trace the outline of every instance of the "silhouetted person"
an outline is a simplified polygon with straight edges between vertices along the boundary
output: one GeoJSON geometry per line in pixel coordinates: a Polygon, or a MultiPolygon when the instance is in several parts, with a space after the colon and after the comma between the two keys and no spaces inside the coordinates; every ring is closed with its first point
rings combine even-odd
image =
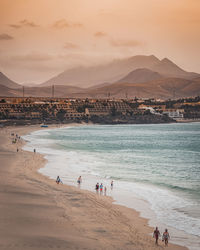
{"type": "Polygon", "coordinates": [[[156,245],[158,245],[158,241],[160,234],[159,229],[158,231],[158,227],[156,227],[155,231],[154,229],[153,237],[154,237],[156,241],[155,242],[156,245]]]}
{"type": "Polygon", "coordinates": [[[165,246],[168,246],[168,241],[170,237],[170,236],[167,229],[165,229],[165,232],[163,233],[162,240],[165,242],[165,246]]]}

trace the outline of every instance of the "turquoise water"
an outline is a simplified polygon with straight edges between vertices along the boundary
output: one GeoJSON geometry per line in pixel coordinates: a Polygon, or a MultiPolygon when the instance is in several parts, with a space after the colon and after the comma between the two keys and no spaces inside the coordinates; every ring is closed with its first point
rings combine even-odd
{"type": "Polygon", "coordinates": [[[76,176],[82,175],[86,179],[94,180],[87,183],[87,185],[95,185],[96,180],[104,181],[104,185],[109,185],[110,180],[114,180],[115,186],[124,194],[126,193],[127,197],[136,196],[147,201],[159,220],[168,225],[193,235],[200,236],[200,123],[188,123],[186,124],[139,125],[92,125],[40,131],[35,132],[25,139],[32,140],[32,147],[37,147],[41,153],[45,153],[49,161],[49,165],[48,169],[43,169],[42,172],[54,178],[58,173],[65,179],[72,182],[76,176]]]}

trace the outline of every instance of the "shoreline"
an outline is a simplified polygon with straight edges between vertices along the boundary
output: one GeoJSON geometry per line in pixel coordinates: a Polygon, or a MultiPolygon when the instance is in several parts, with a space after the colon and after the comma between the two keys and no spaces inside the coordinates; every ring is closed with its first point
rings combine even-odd
{"type": "MultiPolygon", "coordinates": [[[[29,136],[25,137],[29,142],[26,148],[31,151],[38,145],[38,151],[45,155],[45,157],[48,161],[44,168],[38,171],[54,180],[58,174],[62,180],[62,181],[68,185],[77,187],[76,179],[81,174],[83,178],[83,182],[81,185],[81,189],[87,190],[95,193],[94,187],[97,182],[103,183],[103,185],[107,187],[107,195],[110,195],[114,200],[114,204],[118,204],[138,211],[141,217],[148,219],[148,225],[153,228],[157,225],[162,233],[166,227],[172,236],[170,242],[176,244],[187,246],[189,249],[194,250],[199,249],[200,240],[199,236],[194,233],[198,232],[191,226],[193,219],[191,216],[188,220],[185,216],[180,222],[180,226],[175,223],[181,218],[181,214],[177,214],[178,217],[174,217],[173,214],[176,214],[176,209],[173,213],[171,206],[173,204],[172,200],[177,201],[172,193],[169,190],[171,205],[159,197],[164,197],[168,194],[165,190],[153,187],[151,185],[147,185],[145,189],[147,191],[149,187],[149,197],[153,197],[157,192],[158,200],[163,201],[170,207],[164,214],[165,208],[164,206],[162,210],[155,211],[152,207],[156,203],[159,207],[159,202],[154,202],[145,195],[145,192],[140,193],[141,189],[137,184],[131,186],[121,180],[116,179],[114,186],[116,187],[111,191],[110,188],[110,179],[106,178],[113,174],[108,172],[105,177],[103,173],[96,172],[91,169],[92,160],[89,153],[88,159],[84,157],[80,151],[80,155],[77,150],[70,149],[64,151],[60,148],[54,147],[54,141],[51,140],[48,134],[54,135],[54,130],[49,129],[49,133],[43,132],[41,130],[29,136]],[[134,190],[138,190],[141,195],[138,197],[134,190]],[[185,222],[189,225],[183,228],[185,222]],[[187,230],[191,227],[192,232],[187,230]],[[129,191],[132,187],[133,192],[129,191]],[[42,140],[40,142],[40,135],[42,140]],[[48,137],[50,141],[46,140],[48,137]]],[[[62,129],[55,129],[55,135],[67,134],[68,128],[64,129],[62,133],[62,129]]],[[[80,133],[81,127],[74,129],[70,126],[73,131],[72,134],[80,133]]],[[[96,125],[91,124],[91,129],[95,128],[96,125]]],[[[87,124],[85,127],[89,133],[90,128],[87,129],[87,124]]],[[[72,132],[69,131],[69,137],[72,132]]],[[[101,129],[101,125],[97,126],[101,129]]],[[[179,127],[178,124],[174,125],[179,127]]]]}
{"type": "MultiPolygon", "coordinates": [[[[31,186],[37,194],[41,193],[50,196],[47,203],[55,202],[53,210],[56,214],[52,222],[48,220],[42,222],[44,227],[51,222],[55,229],[48,227],[44,234],[51,235],[56,243],[59,239],[59,243],[54,244],[52,238],[50,243],[61,247],[58,249],[66,249],[66,244],[68,244],[67,249],[85,249],[89,249],[162,249],[165,247],[161,242],[159,247],[154,245],[154,239],[147,235],[152,233],[153,229],[148,226],[148,220],[140,217],[139,213],[129,208],[114,204],[111,197],[99,197],[94,193],[74,187],[66,185],[58,185],[51,179],[39,173],[37,170],[44,166],[45,162],[44,156],[37,153],[36,154],[26,151],[20,149],[20,152],[16,153],[16,146],[22,147],[24,142],[17,145],[13,145],[7,140],[6,147],[1,148],[1,152],[9,152],[15,156],[13,166],[20,162],[18,168],[13,168],[12,174],[9,171],[8,176],[16,173],[17,181],[16,186],[19,187],[20,185],[19,179],[23,176],[23,184],[28,187],[29,192],[31,186]],[[58,230],[60,234],[54,230],[57,228],[60,229],[61,226],[65,233],[58,230]]],[[[11,131],[17,133],[21,136],[22,132],[26,134],[36,130],[42,129],[38,126],[34,126],[29,128],[23,127],[19,128],[13,127],[2,129],[1,136],[5,141],[11,131]]],[[[43,201],[42,197],[38,197],[38,201],[37,205],[42,211],[37,217],[34,210],[31,214],[38,218],[43,213],[43,201]]],[[[169,244],[168,249],[179,250],[188,248],[176,245],[169,244]]],[[[34,199],[33,191],[28,195],[29,205],[33,203],[34,199]]],[[[26,243],[27,247],[23,248],[21,243],[20,247],[14,249],[29,249],[28,243],[26,243]]],[[[49,213],[51,209],[47,205],[46,207],[49,213]]],[[[23,209],[26,207],[23,202],[21,205],[23,209]]],[[[23,237],[22,242],[26,241],[26,237],[23,237]]],[[[46,238],[46,245],[50,244],[46,238]]],[[[37,236],[42,237],[44,232],[37,236]]],[[[15,199],[17,194],[12,194],[15,199]]],[[[19,202],[17,198],[15,205],[19,202]]],[[[38,245],[36,249],[41,249],[38,245]]],[[[31,227],[33,222],[30,221],[31,227]]],[[[1,228],[5,229],[5,225],[1,228]]],[[[49,126],[49,129],[54,128],[49,126]]],[[[3,244],[0,241],[0,246],[3,244]]],[[[4,244],[5,248],[8,246],[4,244]]]]}
{"type": "MultiPolygon", "coordinates": [[[[84,124],[85,125],[92,125],[90,124],[97,125],[148,125],[161,124],[159,125],[166,124],[172,124],[181,123],[179,124],[186,123],[200,123],[200,118],[196,118],[198,119],[174,119],[174,121],[173,122],[151,123],[96,123],[89,121],[91,122],[84,122],[58,123],[49,123],[45,124],[50,128],[55,127],[66,127],[71,125],[72,123],[73,125],[74,126],[80,126],[84,124]]],[[[37,123],[31,123],[31,121],[26,121],[25,123],[21,124],[17,124],[13,126],[13,121],[11,120],[0,120],[0,128],[5,128],[3,129],[9,128],[16,127],[14,128],[23,127],[31,126],[37,127],[41,125],[41,122],[37,123]]],[[[37,129],[41,129],[43,128],[39,128],[37,129]]]]}
{"type": "Polygon", "coordinates": [[[177,123],[193,123],[200,122],[200,118],[196,118],[198,119],[188,119],[176,120],[177,123]]]}

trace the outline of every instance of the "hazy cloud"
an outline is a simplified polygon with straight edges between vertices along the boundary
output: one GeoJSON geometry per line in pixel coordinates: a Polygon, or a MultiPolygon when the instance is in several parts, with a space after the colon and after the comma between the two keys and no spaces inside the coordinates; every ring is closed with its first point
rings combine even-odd
{"type": "Polygon", "coordinates": [[[94,35],[95,37],[100,38],[107,36],[108,35],[104,32],[98,31],[100,32],[96,32],[94,35]]]}
{"type": "Polygon", "coordinates": [[[10,40],[15,39],[13,37],[7,34],[3,33],[4,34],[0,34],[0,40],[10,40]]]}
{"type": "Polygon", "coordinates": [[[108,16],[111,16],[112,14],[112,10],[110,9],[100,9],[98,14],[102,16],[106,16],[104,15],[108,16]]]}
{"type": "Polygon", "coordinates": [[[57,21],[53,24],[53,27],[58,29],[63,28],[68,28],[70,26],[68,22],[64,19],[61,19],[57,21]]]}
{"type": "Polygon", "coordinates": [[[65,19],[59,19],[61,20],[57,20],[52,26],[53,28],[60,29],[74,27],[74,28],[78,28],[84,26],[80,23],[77,23],[69,22],[65,19]]]}
{"type": "Polygon", "coordinates": [[[78,27],[83,27],[83,24],[79,23],[71,23],[71,27],[80,28],[78,27]]]}
{"type": "Polygon", "coordinates": [[[64,46],[65,49],[75,49],[79,48],[79,46],[75,44],[70,42],[66,42],[64,46]]]}
{"type": "Polygon", "coordinates": [[[9,26],[13,28],[18,29],[22,27],[21,25],[15,24],[10,24],[9,26]]]}
{"type": "Polygon", "coordinates": [[[34,22],[26,20],[25,18],[24,20],[20,21],[20,24],[24,26],[34,27],[38,27],[39,26],[34,23],[34,22]]]}
{"type": "Polygon", "coordinates": [[[110,43],[113,47],[134,47],[142,45],[143,44],[139,41],[135,40],[111,40],[110,43]]]}
{"type": "Polygon", "coordinates": [[[32,52],[32,53],[24,55],[18,55],[12,56],[12,60],[21,61],[32,61],[30,62],[39,61],[48,61],[53,59],[54,57],[48,54],[41,53],[37,52],[32,52]]]}
{"type": "Polygon", "coordinates": [[[26,20],[28,19],[23,19],[25,20],[22,20],[16,24],[10,24],[9,26],[13,28],[18,29],[24,27],[29,27],[34,28],[40,26],[31,21],[26,20]]]}

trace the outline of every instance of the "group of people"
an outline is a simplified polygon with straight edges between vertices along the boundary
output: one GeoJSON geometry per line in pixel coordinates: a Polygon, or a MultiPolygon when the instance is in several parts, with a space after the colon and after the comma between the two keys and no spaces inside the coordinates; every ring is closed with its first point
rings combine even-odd
{"type": "MultiPolygon", "coordinates": [[[[168,230],[169,229],[165,229],[165,231],[162,236],[162,241],[165,242],[165,246],[169,245],[168,244],[168,243],[170,236],[168,230]]],[[[158,228],[157,226],[153,233],[153,237],[155,238],[155,244],[158,245],[158,240],[161,235],[158,229],[158,228]]]]}
{"type": "MultiPolygon", "coordinates": [[[[100,191],[100,194],[103,194],[104,191],[104,195],[106,195],[107,189],[107,187],[102,185],[104,184],[103,183],[99,184],[98,182],[95,187],[96,192],[99,193],[100,191]]],[[[77,181],[79,188],[82,182],[82,176],[79,176],[77,181]]],[[[111,189],[113,189],[113,179],[111,182],[111,189]]]]}
{"type": "MultiPolygon", "coordinates": [[[[107,187],[102,185],[104,184],[103,183],[99,184],[98,182],[95,187],[96,192],[99,193],[100,191],[100,194],[103,194],[104,191],[104,195],[106,195],[107,189],[107,187]]],[[[77,181],[79,188],[82,182],[82,176],[79,176],[77,181]]],[[[111,189],[113,189],[113,181],[111,181],[111,189]]]]}
{"type": "Polygon", "coordinates": [[[97,183],[95,187],[96,192],[98,193],[100,190],[100,194],[103,194],[103,189],[104,191],[104,195],[106,195],[107,187],[106,189],[106,185],[104,188],[102,182],[101,184],[97,183]]]}
{"type": "Polygon", "coordinates": [[[20,136],[18,134],[12,133],[11,134],[12,140],[12,144],[13,144],[17,143],[20,139],[20,136]]]}
{"type": "MultiPolygon", "coordinates": [[[[100,192],[101,196],[102,195],[104,190],[104,195],[106,195],[107,188],[105,187],[107,186],[103,186],[103,183],[99,184],[100,183],[96,183],[95,189],[98,194],[100,190],[100,192]]],[[[168,241],[170,237],[169,232],[168,234],[168,229],[165,229],[165,231],[162,236],[162,241],[165,242],[166,247],[168,245],[168,241]]],[[[159,232],[158,228],[157,226],[153,233],[153,237],[155,238],[155,244],[158,245],[158,241],[160,236],[161,236],[160,231],[159,232]]],[[[63,184],[63,183],[59,176],[57,176],[56,183],[59,184],[63,184]]],[[[82,182],[82,178],[83,177],[79,176],[77,182],[79,186],[82,182]]],[[[111,182],[111,189],[113,189],[113,179],[111,182]]]]}
{"type": "MultiPolygon", "coordinates": [[[[103,194],[103,190],[104,191],[104,195],[106,195],[107,189],[105,185],[104,187],[102,182],[101,184],[97,183],[95,187],[96,193],[99,193],[100,190],[100,194],[103,194]]],[[[111,182],[111,189],[113,189],[113,179],[111,182]]]]}

